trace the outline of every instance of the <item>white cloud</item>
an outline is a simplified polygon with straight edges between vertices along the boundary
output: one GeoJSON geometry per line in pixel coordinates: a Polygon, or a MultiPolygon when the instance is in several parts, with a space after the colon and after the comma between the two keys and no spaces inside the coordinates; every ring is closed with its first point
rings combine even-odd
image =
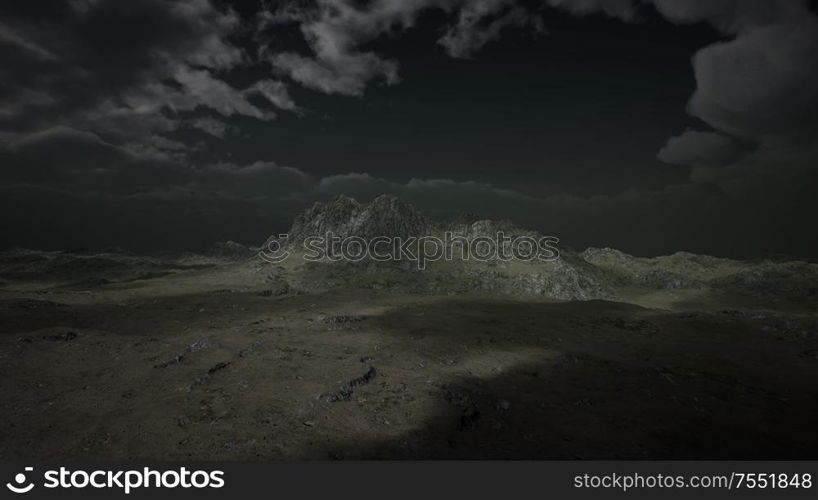
{"type": "Polygon", "coordinates": [[[227,124],[220,120],[210,117],[202,117],[190,121],[189,124],[191,127],[195,128],[215,137],[222,138],[226,135],[228,129],[227,124]]]}
{"type": "MultiPolygon", "coordinates": [[[[156,142],[152,137],[174,131],[191,119],[197,110],[210,110],[226,117],[241,115],[271,121],[276,115],[272,108],[297,110],[283,83],[266,78],[251,82],[245,88],[236,88],[226,81],[226,75],[250,62],[250,57],[231,40],[244,29],[239,15],[229,8],[208,0],[119,2],[115,0],[93,0],[66,2],[63,9],[57,2],[53,14],[35,16],[30,10],[13,9],[0,27],[0,44],[10,44],[20,50],[8,52],[8,67],[25,67],[28,72],[8,73],[0,83],[0,116],[23,132],[61,125],[100,132],[120,143],[156,142]]],[[[222,134],[213,122],[200,122],[211,133],[222,134]]]]}
{"type": "Polygon", "coordinates": [[[504,28],[531,26],[535,31],[540,32],[544,30],[541,19],[537,16],[533,16],[527,10],[515,5],[515,0],[480,0],[466,3],[458,12],[456,22],[450,26],[443,37],[438,41],[452,57],[468,58],[481,49],[488,43],[498,38],[504,28]]]}
{"type": "Polygon", "coordinates": [[[292,79],[306,87],[329,94],[340,94],[358,96],[363,94],[366,84],[373,79],[381,78],[388,84],[393,84],[398,81],[396,64],[392,62],[383,60],[371,53],[339,54],[331,60],[321,58],[313,59],[305,57],[292,53],[282,53],[272,57],[271,62],[277,67],[289,74],[292,79]]]}
{"type": "Polygon", "coordinates": [[[637,17],[637,6],[633,0],[546,0],[549,5],[562,9],[576,15],[583,15],[601,13],[628,21],[634,21],[637,17]]]}
{"type": "Polygon", "coordinates": [[[670,164],[683,165],[722,165],[730,163],[738,159],[746,151],[737,141],[726,135],[715,132],[687,131],[679,136],[672,137],[656,156],[659,160],[670,164]]]}
{"type": "Polygon", "coordinates": [[[694,56],[693,63],[697,87],[689,103],[689,112],[716,128],[738,136],[754,139],[771,134],[789,134],[807,128],[818,129],[818,67],[815,63],[815,56],[818,52],[818,18],[807,15],[800,20],[756,28],[741,34],[734,40],[705,47],[694,56]]]}
{"type": "Polygon", "coordinates": [[[381,81],[389,85],[399,82],[397,62],[386,59],[374,52],[362,50],[362,46],[383,36],[393,36],[413,26],[421,12],[433,9],[454,13],[455,20],[438,42],[454,57],[467,57],[498,36],[503,28],[514,26],[534,26],[538,31],[541,27],[538,17],[529,13],[512,0],[378,0],[364,4],[326,0],[320,0],[301,8],[290,4],[260,16],[260,32],[296,22],[312,53],[307,55],[279,49],[272,44],[265,45],[264,51],[275,68],[306,87],[326,93],[360,96],[370,82],[381,81]]]}

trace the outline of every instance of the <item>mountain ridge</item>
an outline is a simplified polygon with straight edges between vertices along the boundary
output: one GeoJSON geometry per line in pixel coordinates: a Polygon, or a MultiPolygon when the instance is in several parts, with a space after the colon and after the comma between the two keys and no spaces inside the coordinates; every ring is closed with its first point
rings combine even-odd
{"type": "MultiPolygon", "coordinates": [[[[358,262],[344,262],[321,260],[290,266],[286,279],[303,290],[357,287],[400,292],[469,293],[491,293],[538,296],[569,300],[615,299],[621,291],[630,288],[661,291],[710,289],[722,292],[745,292],[752,288],[755,295],[770,295],[770,290],[780,290],[785,281],[798,278],[799,284],[786,287],[792,294],[814,289],[805,280],[818,280],[818,265],[800,262],[748,262],[683,252],[657,257],[637,257],[615,249],[590,247],[581,252],[559,246],[559,258],[553,261],[505,261],[495,258],[477,262],[464,260],[436,261],[421,271],[402,261],[376,262],[365,260],[358,262]]],[[[306,238],[330,233],[341,238],[358,237],[368,241],[379,236],[406,238],[441,235],[445,230],[471,241],[477,238],[491,237],[501,232],[508,236],[544,237],[539,232],[518,227],[509,221],[481,219],[434,222],[413,206],[392,195],[382,195],[365,204],[346,196],[338,196],[326,201],[319,201],[295,218],[283,246],[297,254],[306,238]]]]}

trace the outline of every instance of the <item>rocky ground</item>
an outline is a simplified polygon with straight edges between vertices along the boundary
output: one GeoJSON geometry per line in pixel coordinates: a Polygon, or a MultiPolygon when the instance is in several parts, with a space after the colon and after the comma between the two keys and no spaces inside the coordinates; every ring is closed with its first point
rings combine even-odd
{"type": "MultiPolygon", "coordinates": [[[[818,447],[818,317],[815,264],[777,261],[741,262],[682,253],[647,260],[610,249],[567,250],[560,261],[548,263],[436,263],[425,272],[392,263],[306,263],[297,256],[275,266],[238,244],[225,244],[201,254],[139,256],[115,248],[100,252],[45,252],[17,250],[0,253],[0,457],[5,459],[126,458],[185,459],[529,458],[815,458],[818,447]]],[[[315,221],[325,207],[295,223],[301,234],[345,224],[350,231],[390,230],[398,204],[382,200],[387,212],[346,203],[347,213],[322,226],[315,221]]],[[[400,232],[430,231],[426,218],[401,216],[400,232]]],[[[468,220],[463,231],[481,232],[487,223],[468,220]]]]}

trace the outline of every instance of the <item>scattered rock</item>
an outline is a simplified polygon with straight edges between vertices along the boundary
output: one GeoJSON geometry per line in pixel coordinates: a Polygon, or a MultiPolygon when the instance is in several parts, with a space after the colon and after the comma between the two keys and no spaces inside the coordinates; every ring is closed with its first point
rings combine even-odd
{"type": "Polygon", "coordinates": [[[377,372],[374,367],[370,367],[362,376],[355,378],[344,384],[341,387],[337,392],[322,394],[319,398],[329,402],[341,402],[350,400],[355,387],[365,385],[371,382],[376,376],[377,372]]]}
{"type": "Polygon", "coordinates": [[[157,369],[165,368],[169,366],[177,364],[182,362],[184,358],[184,355],[180,354],[167,361],[160,363],[154,365],[154,368],[159,368],[157,369]]]}
{"type": "Polygon", "coordinates": [[[323,315],[306,320],[311,323],[320,323],[328,325],[328,329],[332,331],[342,331],[355,330],[359,328],[357,324],[367,319],[367,316],[350,315],[324,316],[323,315]]]}
{"type": "Polygon", "coordinates": [[[238,355],[241,359],[257,349],[263,345],[263,341],[259,340],[255,340],[250,346],[239,351],[238,355]]]}
{"type": "Polygon", "coordinates": [[[216,364],[209,369],[208,368],[207,374],[209,375],[224,369],[230,365],[231,363],[228,361],[224,362],[220,362],[216,364]]]}
{"type": "Polygon", "coordinates": [[[367,319],[367,316],[353,315],[339,315],[337,316],[327,316],[323,317],[321,321],[327,324],[336,324],[355,323],[363,321],[367,319]]]}
{"type": "Polygon", "coordinates": [[[195,342],[186,347],[185,352],[178,354],[173,358],[167,361],[154,365],[154,368],[165,368],[172,365],[180,363],[185,359],[185,353],[194,353],[206,349],[210,347],[206,341],[202,339],[195,342]]]}
{"type": "Polygon", "coordinates": [[[266,289],[261,292],[261,296],[268,297],[277,297],[286,295],[292,292],[291,288],[287,282],[283,280],[276,280],[271,287],[266,289]]]}
{"type": "Polygon", "coordinates": [[[78,333],[71,331],[67,331],[60,333],[51,335],[47,335],[42,337],[43,340],[52,341],[70,341],[75,339],[78,337],[78,333]]]}
{"type": "Polygon", "coordinates": [[[202,340],[199,340],[187,347],[188,352],[195,352],[208,348],[209,346],[206,341],[202,340]]]}

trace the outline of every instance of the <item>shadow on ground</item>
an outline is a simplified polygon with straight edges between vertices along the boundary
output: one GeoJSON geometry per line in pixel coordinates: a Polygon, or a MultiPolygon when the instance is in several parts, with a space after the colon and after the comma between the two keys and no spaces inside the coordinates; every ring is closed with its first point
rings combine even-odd
{"type": "Polygon", "coordinates": [[[361,435],[338,438],[325,447],[326,456],[339,459],[632,459],[814,459],[818,454],[818,430],[811,419],[818,413],[818,392],[815,387],[818,364],[802,355],[806,347],[815,343],[814,337],[803,338],[791,322],[785,322],[792,331],[778,331],[772,328],[780,318],[729,310],[713,313],[676,313],[651,311],[624,304],[601,302],[543,304],[453,301],[393,311],[378,319],[378,324],[392,335],[420,343],[425,354],[445,360],[461,342],[503,349],[529,345],[559,351],[559,356],[515,365],[490,376],[459,375],[437,386],[435,411],[411,430],[396,437],[369,439],[361,435]]]}
{"type": "Polygon", "coordinates": [[[382,459],[399,458],[422,459],[619,459],[749,459],[758,458],[815,459],[818,437],[809,416],[817,414],[818,406],[814,400],[784,401],[774,395],[699,377],[675,378],[672,384],[661,372],[628,368],[598,359],[568,356],[549,368],[538,365],[523,365],[491,379],[464,378],[447,385],[437,412],[413,431],[392,439],[367,441],[342,439],[326,448],[329,457],[341,459],[382,459]]]}

